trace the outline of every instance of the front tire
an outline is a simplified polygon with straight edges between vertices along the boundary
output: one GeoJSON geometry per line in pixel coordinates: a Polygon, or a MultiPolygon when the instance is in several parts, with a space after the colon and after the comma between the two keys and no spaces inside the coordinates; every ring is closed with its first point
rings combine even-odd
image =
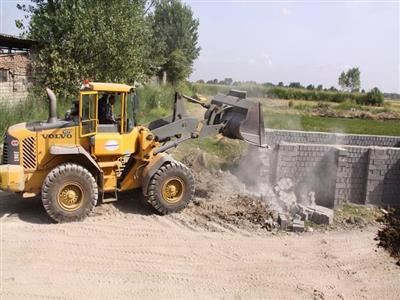
{"type": "Polygon", "coordinates": [[[47,176],[42,187],[42,200],[45,210],[52,219],[60,223],[65,222],[80,221],[87,217],[94,208],[98,199],[98,189],[97,184],[92,174],[86,169],[78,164],[67,163],[56,167],[47,176]]]}
{"type": "Polygon", "coordinates": [[[195,192],[193,175],[187,167],[181,163],[177,162],[173,162],[164,165],[158,169],[151,179],[147,192],[147,202],[151,204],[159,213],[166,214],[178,212],[185,208],[187,205],[193,198],[195,192]]]}

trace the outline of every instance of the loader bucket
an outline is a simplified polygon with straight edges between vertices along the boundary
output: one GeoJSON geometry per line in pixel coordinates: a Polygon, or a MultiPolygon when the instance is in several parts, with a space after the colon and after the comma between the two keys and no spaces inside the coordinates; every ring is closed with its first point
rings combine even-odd
{"type": "Polygon", "coordinates": [[[260,147],[265,147],[265,131],[263,115],[261,104],[262,103],[246,99],[246,92],[231,90],[228,95],[218,94],[212,99],[211,104],[221,109],[220,115],[217,121],[224,125],[221,132],[226,137],[234,139],[240,139],[260,147]]]}

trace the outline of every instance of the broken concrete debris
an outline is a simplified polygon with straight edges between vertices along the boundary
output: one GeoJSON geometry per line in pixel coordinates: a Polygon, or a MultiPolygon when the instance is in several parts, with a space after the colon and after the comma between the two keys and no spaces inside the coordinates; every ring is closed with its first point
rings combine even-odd
{"type": "Polygon", "coordinates": [[[293,232],[303,232],[305,227],[304,221],[296,219],[294,219],[291,226],[293,232]]]}
{"type": "Polygon", "coordinates": [[[325,207],[316,205],[313,209],[315,209],[314,210],[311,215],[310,221],[317,224],[325,224],[329,225],[333,223],[333,210],[325,207]]]}
{"type": "Polygon", "coordinates": [[[288,219],[286,215],[281,213],[278,216],[278,223],[280,227],[282,230],[286,230],[288,226],[288,219]]]}
{"type": "Polygon", "coordinates": [[[281,230],[291,230],[295,232],[301,232],[305,231],[305,220],[320,225],[329,225],[333,223],[333,217],[334,213],[332,209],[322,206],[316,205],[316,196],[314,191],[303,193],[297,198],[295,191],[295,186],[293,182],[290,178],[281,178],[274,187],[264,186],[263,185],[262,192],[257,196],[262,200],[272,199],[272,202],[276,204],[278,212],[276,219],[281,230]]]}

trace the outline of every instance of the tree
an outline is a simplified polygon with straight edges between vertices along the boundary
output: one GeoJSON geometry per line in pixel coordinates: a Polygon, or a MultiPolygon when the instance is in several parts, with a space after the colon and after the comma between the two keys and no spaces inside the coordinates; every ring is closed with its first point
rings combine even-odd
{"type": "Polygon", "coordinates": [[[187,4],[182,4],[180,0],[157,0],[154,11],[151,16],[151,20],[154,37],[153,42],[157,47],[156,56],[161,56],[164,62],[161,65],[161,71],[167,71],[167,77],[170,82],[175,83],[187,77],[191,74],[194,60],[199,56],[200,48],[198,45],[198,32],[199,20],[194,18],[191,8],[187,4]],[[179,63],[172,62],[175,58],[179,58],[179,63]]]}
{"type": "Polygon", "coordinates": [[[342,89],[343,90],[345,90],[353,92],[358,92],[360,88],[361,83],[360,78],[360,72],[358,67],[354,67],[356,68],[351,68],[346,72],[342,71],[339,77],[338,82],[342,89]]]}
{"type": "Polygon", "coordinates": [[[56,93],[75,94],[82,79],[89,79],[99,81],[114,81],[131,82],[142,79],[147,73],[151,72],[152,62],[150,58],[150,45],[148,41],[151,34],[150,28],[147,24],[145,14],[145,0],[127,0],[101,1],[81,0],[68,1],[64,0],[32,0],[31,5],[17,5],[18,8],[26,13],[29,20],[27,24],[20,20],[16,20],[16,26],[24,30],[24,35],[39,42],[33,61],[34,74],[39,85],[46,85],[54,89],[56,93]]]}
{"type": "Polygon", "coordinates": [[[329,89],[329,91],[337,91],[337,89],[333,86],[332,85],[329,89]]]}
{"type": "Polygon", "coordinates": [[[347,88],[348,84],[348,79],[345,72],[343,71],[342,71],[339,77],[338,82],[339,86],[344,90],[347,88]]]}
{"type": "Polygon", "coordinates": [[[376,87],[372,89],[366,94],[366,104],[379,106],[383,104],[384,100],[384,97],[381,91],[376,87]]]}
{"type": "Polygon", "coordinates": [[[351,91],[354,92],[358,92],[360,89],[361,82],[360,81],[360,73],[359,68],[352,68],[348,70],[346,75],[347,75],[349,86],[348,86],[351,91]]]}
{"type": "Polygon", "coordinates": [[[323,91],[323,86],[324,85],[320,84],[317,86],[317,90],[321,91],[322,89],[323,91]]]}
{"type": "Polygon", "coordinates": [[[218,79],[215,79],[207,81],[207,84],[218,84],[218,79]]]}
{"type": "Polygon", "coordinates": [[[292,88],[303,88],[301,84],[299,83],[301,82],[290,82],[289,87],[292,88]]]}
{"type": "Polygon", "coordinates": [[[284,83],[283,82],[279,82],[278,85],[279,87],[283,87],[284,85],[284,83]]]}
{"type": "Polygon", "coordinates": [[[190,63],[189,65],[188,60],[184,53],[181,49],[175,49],[169,56],[169,58],[165,64],[163,65],[163,69],[168,71],[167,72],[167,76],[170,80],[172,83],[176,83],[185,79],[191,72],[190,63]]]}
{"type": "Polygon", "coordinates": [[[315,88],[313,84],[310,84],[305,88],[309,90],[314,90],[315,88]]]}
{"type": "Polygon", "coordinates": [[[197,80],[196,83],[203,84],[206,82],[202,79],[199,80],[197,80]]]}
{"type": "Polygon", "coordinates": [[[233,79],[231,78],[225,78],[225,79],[220,81],[220,84],[227,85],[232,85],[233,81],[233,79]]]}

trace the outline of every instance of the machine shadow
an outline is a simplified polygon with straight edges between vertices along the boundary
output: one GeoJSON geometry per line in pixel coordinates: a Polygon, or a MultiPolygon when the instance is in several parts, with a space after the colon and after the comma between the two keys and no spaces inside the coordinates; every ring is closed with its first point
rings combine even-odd
{"type": "MultiPolygon", "coordinates": [[[[25,199],[16,194],[12,193],[0,192],[0,222],[8,221],[11,218],[17,218],[24,222],[35,224],[56,224],[47,214],[39,197],[25,199]]],[[[156,213],[154,209],[148,204],[145,201],[141,191],[131,191],[128,193],[122,193],[118,195],[118,201],[110,203],[99,203],[95,208],[93,213],[87,218],[95,218],[104,215],[110,215],[110,211],[114,211],[116,210],[125,214],[152,215],[156,213]]]]}
{"type": "Polygon", "coordinates": [[[0,215],[1,221],[7,221],[11,218],[17,218],[25,222],[36,224],[50,224],[54,223],[50,217],[49,217],[44,209],[40,198],[33,198],[25,199],[16,194],[2,192],[0,195],[0,215]]]}
{"type": "Polygon", "coordinates": [[[106,205],[112,205],[116,208],[121,212],[127,214],[150,215],[156,214],[155,209],[148,204],[145,199],[140,189],[135,190],[121,193],[118,194],[118,201],[112,203],[108,203],[100,204],[99,207],[106,205]]]}

